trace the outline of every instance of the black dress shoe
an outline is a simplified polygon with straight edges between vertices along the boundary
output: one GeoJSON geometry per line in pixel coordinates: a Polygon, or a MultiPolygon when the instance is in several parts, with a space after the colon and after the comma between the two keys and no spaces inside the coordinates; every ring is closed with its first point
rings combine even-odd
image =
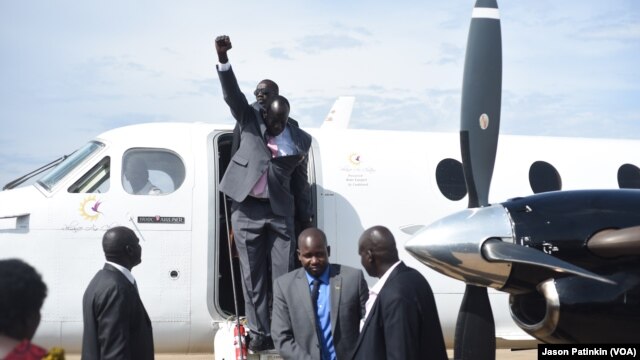
{"type": "Polygon", "coordinates": [[[275,348],[271,337],[258,334],[253,334],[253,332],[250,336],[250,340],[248,344],[248,349],[253,352],[255,352],[270,350],[275,348]]]}

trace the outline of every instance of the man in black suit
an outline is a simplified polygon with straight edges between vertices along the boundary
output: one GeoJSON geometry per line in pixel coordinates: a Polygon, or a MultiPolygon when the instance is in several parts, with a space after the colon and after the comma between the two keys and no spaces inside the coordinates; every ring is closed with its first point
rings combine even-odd
{"type": "MultiPolygon", "coordinates": [[[[308,154],[312,138],[304,131],[287,123],[289,112],[289,101],[278,95],[264,108],[251,106],[237,84],[237,80],[228,61],[227,51],[232,48],[229,36],[218,36],[215,42],[219,63],[217,68],[225,100],[241,129],[241,139],[239,148],[233,156],[218,189],[233,200],[231,222],[238,251],[243,282],[245,309],[250,335],[249,350],[256,351],[271,349],[273,345],[270,335],[270,318],[268,289],[271,281],[293,269],[294,218],[307,226],[312,222],[311,200],[307,175],[308,154]],[[270,267],[272,279],[268,277],[270,267]]],[[[261,81],[255,93],[257,99],[268,95],[268,85],[261,81]]]]}
{"type": "Polygon", "coordinates": [[[92,279],[83,296],[83,313],[84,329],[82,343],[82,359],[88,360],[121,359],[141,360],[154,359],[154,349],[151,322],[138,293],[137,286],[130,269],[141,263],[141,249],[138,238],[131,229],[121,226],[109,229],[103,236],[102,244],[106,259],[106,264],[92,279]]]}
{"type": "Polygon", "coordinates": [[[428,359],[447,360],[447,355],[444,340],[432,290],[423,276],[417,271],[407,266],[399,260],[395,240],[392,233],[384,226],[375,226],[366,230],[359,239],[359,251],[362,265],[369,275],[380,279],[370,290],[366,316],[355,349],[353,359],[397,359],[408,360],[428,359]]]}
{"type": "Polygon", "coordinates": [[[349,359],[359,334],[359,324],[365,313],[365,304],[368,297],[368,288],[361,270],[338,264],[330,264],[328,260],[330,249],[327,244],[326,235],[318,228],[308,228],[300,234],[298,244],[298,256],[303,268],[295,270],[277,279],[274,284],[273,321],[271,332],[279,354],[286,360],[314,360],[349,359]]]}

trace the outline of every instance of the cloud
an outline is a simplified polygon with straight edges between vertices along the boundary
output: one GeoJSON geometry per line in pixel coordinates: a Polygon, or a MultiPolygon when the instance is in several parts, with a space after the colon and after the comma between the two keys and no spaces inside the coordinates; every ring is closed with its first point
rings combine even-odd
{"type": "Polygon", "coordinates": [[[439,46],[439,51],[435,60],[431,60],[426,62],[426,64],[442,65],[455,64],[459,64],[463,63],[464,56],[464,52],[463,48],[454,44],[450,43],[441,43],[439,46]]]}
{"type": "Polygon", "coordinates": [[[276,59],[288,60],[292,60],[292,56],[291,58],[287,53],[286,49],[281,47],[276,47],[267,50],[267,54],[272,57],[276,59]]]}
{"type": "Polygon", "coordinates": [[[196,90],[192,92],[182,92],[181,95],[208,95],[219,96],[221,92],[219,80],[211,78],[207,79],[194,79],[189,81],[192,86],[196,88],[196,90]]]}
{"type": "MultiPolygon", "coordinates": [[[[349,128],[358,128],[421,131],[456,131],[459,124],[460,90],[444,90],[424,89],[420,91],[402,88],[389,88],[379,85],[353,86],[342,92],[356,97],[349,128]]],[[[296,119],[302,120],[302,126],[315,127],[320,126],[337,97],[296,97],[291,100],[295,107],[296,119]]]]}
{"type": "Polygon", "coordinates": [[[581,33],[583,38],[593,40],[600,40],[621,41],[626,42],[628,41],[636,43],[640,41],[640,24],[636,23],[622,23],[620,24],[609,24],[593,28],[585,29],[581,33]]]}
{"type": "Polygon", "coordinates": [[[308,35],[299,40],[296,49],[309,54],[314,54],[322,51],[340,49],[356,48],[363,45],[363,41],[349,35],[331,34],[321,34],[319,35],[308,35]]]}

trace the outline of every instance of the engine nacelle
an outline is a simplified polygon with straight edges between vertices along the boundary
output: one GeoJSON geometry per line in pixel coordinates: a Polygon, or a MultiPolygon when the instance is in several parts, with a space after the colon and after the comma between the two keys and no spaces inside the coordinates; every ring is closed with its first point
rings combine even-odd
{"type": "Polygon", "coordinates": [[[557,279],[550,279],[538,285],[538,291],[510,296],[510,311],[513,319],[525,332],[546,343],[637,343],[640,339],[640,274],[618,273],[611,278],[619,284],[611,285],[578,276],[573,276],[557,279]]]}

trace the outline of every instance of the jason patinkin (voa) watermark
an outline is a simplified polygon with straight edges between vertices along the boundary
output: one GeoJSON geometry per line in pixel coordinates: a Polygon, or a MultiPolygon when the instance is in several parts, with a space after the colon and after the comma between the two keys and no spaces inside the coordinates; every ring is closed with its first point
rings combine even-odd
{"type": "Polygon", "coordinates": [[[568,359],[632,359],[637,358],[638,351],[640,348],[640,344],[538,344],[538,360],[568,359]]]}

